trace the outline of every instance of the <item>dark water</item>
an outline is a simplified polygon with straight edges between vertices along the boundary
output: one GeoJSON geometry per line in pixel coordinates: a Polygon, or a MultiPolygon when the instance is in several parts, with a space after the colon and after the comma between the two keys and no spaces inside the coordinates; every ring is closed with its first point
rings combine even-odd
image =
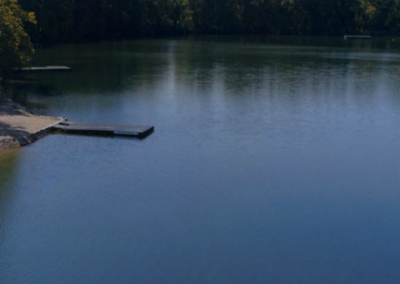
{"type": "Polygon", "coordinates": [[[49,136],[23,149],[0,153],[0,283],[327,283],[400,283],[400,241],[400,48],[397,41],[345,41],[341,39],[255,38],[205,38],[201,39],[152,40],[57,47],[38,51],[36,65],[69,65],[74,72],[35,76],[36,83],[16,85],[7,94],[37,114],[64,116],[76,121],[155,125],[156,132],[145,140],[54,135],[49,136]]]}

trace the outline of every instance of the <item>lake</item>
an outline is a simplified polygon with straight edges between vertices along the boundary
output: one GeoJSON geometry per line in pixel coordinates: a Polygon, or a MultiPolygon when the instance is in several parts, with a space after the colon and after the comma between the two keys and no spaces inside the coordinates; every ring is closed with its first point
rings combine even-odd
{"type": "Polygon", "coordinates": [[[67,117],[74,121],[116,124],[143,124],[155,126],[155,132],[144,140],[70,135],[50,135],[29,146],[0,153],[0,283],[292,283],[399,283],[400,241],[400,43],[399,39],[345,40],[341,38],[239,37],[197,37],[58,46],[36,51],[35,65],[66,65],[73,68],[73,72],[30,75],[26,84],[14,84],[7,89],[7,95],[36,114],[67,117]]]}

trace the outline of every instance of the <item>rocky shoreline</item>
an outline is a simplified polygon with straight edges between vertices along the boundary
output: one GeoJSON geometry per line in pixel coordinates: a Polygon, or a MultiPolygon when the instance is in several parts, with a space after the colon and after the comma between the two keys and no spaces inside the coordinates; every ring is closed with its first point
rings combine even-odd
{"type": "Polygon", "coordinates": [[[0,150],[14,148],[20,147],[23,145],[15,137],[9,136],[0,136],[0,150]]]}

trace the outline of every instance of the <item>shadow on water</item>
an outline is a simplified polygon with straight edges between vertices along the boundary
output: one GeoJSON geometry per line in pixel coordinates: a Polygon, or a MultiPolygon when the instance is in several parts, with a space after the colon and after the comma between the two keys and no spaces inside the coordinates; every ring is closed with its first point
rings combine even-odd
{"type": "Polygon", "coordinates": [[[5,96],[12,99],[19,104],[30,110],[35,110],[35,112],[45,112],[48,108],[46,104],[47,103],[42,100],[48,97],[54,97],[57,93],[57,89],[47,84],[44,84],[37,82],[34,84],[27,84],[16,82],[11,82],[7,86],[5,90],[5,96]],[[40,94],[40,98],[34,95],[38,93],[40,94]]]}

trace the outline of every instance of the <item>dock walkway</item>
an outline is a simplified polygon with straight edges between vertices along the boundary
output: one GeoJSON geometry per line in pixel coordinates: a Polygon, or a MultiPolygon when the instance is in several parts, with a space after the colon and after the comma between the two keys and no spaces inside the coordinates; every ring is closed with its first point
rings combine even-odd
{"type": "Polygon", "coordinates": [[[75,134],[89,135],[110,136],[116,136],[133,137],[144,138],[154,132],[154,126],[147,126],[143,125],[135,126],[115,125],[101,124],[94,124],[75,122],[68,121],[64,121],[54,126],[53,125],[52,130],[57,132],[75,134]]]}
{"type": "Polygon", "coordinates": [[[37,72],[52,72],[69,71],[73,70],[69,67],[65,66],[45,66],[41,67],[29,67],[19,68],[15,68],[14,71],[18,73],[25,72],[23,73],[30,72],[28,73],[37,72]]]}
{"type": "Polygon", "coordinates": [[[372,36],[370,35],[344,35],[344,39],[372,39],[372,36]]]}

